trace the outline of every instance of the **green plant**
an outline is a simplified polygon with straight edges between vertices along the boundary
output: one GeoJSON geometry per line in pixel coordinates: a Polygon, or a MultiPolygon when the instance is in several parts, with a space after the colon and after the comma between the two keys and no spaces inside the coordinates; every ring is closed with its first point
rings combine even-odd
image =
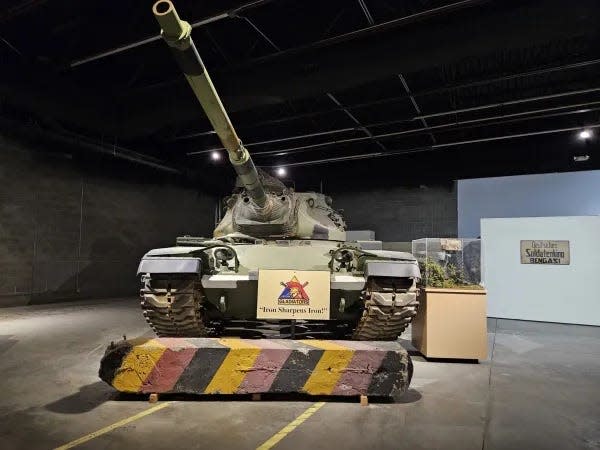
{"type": "Polygon", "coordinates": [[[425,261],[420,262],[419,264],[422,276],[421,283],[423,286],[432,287],[448,287],[446,281],[446,275],[442,267],[430,258],[426,258],[425,261]]]}
{"type": "Polygon", "coordinates": [[[481,286],[471,284],[465,280],[461,271],[456,265],[449,263],[443,266],[431,258],[427,258],[423,261],[419,262],[422,277],[420,285],[424,287],[445,288],[465,287],[474,288],[478,288],[481,286]]]}
{"type": "Polygon", "coordinates": [[[463,273],[458,267],[453,264],[447,264],[446,269],[447,279],[455,286],[462,286],[470,284],[463,278],[463,273]]]}

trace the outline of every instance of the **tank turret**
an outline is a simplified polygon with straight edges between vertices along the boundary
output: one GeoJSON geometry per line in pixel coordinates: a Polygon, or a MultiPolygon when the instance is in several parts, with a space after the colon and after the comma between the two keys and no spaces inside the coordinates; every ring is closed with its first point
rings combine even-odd
{"type": "Polygon", "coordinates": [[[171,49],[188,82],[229,155],[229,159],[238,176],[238,188],[228,200],[226,214],[214,231],[214,237],[221,237],[233,233],[242,233],[259,238],[284,238],[317,239],[340,241],[345,241],[345,225],[343,217],[331,207],[331,198],[315,192],[298,193],[288,188],[279,180],[256,168],[248,151],[242,144],[220,99],[191,37],[191,27],[189,23],[180,19],[171,0],[158,0],[153,7],[153,12],[162,29],[162,36],[171,49]]]}

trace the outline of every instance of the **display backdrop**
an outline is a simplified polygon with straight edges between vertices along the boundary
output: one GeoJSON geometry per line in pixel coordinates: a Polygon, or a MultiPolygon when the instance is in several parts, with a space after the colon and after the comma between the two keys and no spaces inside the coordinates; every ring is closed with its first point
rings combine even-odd
{"type": "Polygon", "coordinates": [[[502,318],[591,325],[600,325],[600,216],[574,216],[570,217],[550,217],[481,219],[483,269],[485,273],[485,286],[488,292],[488,316],[502,318]],[[529,250],[531,255],[523,264],[523,250],[529,250]]]}
{"type": "MultiPolygon", "coordinates": [[[[526,175],[462,180],[458,180],[458,237],[475,238],[481,235],[480,220],[485,218],[575,216],[600,215],[600,170],[526,175]]],[[[536,239],[535,235],[524,239],[536,239]]]]}

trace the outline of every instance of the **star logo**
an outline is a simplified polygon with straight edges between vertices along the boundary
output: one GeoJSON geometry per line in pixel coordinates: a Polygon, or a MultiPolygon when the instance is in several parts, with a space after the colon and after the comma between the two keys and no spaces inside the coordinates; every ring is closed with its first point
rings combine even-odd
{"type": "Polygon", "coordinates": [[[281,284],[284,288],[280,295],[278,299],[278,304],[293,305],[309,305],[310,299],[306,292],[304,288],[310,283],[307,282],[302,284],[294,274],[291,280],[286,283],[281,282],[281,284]]]}

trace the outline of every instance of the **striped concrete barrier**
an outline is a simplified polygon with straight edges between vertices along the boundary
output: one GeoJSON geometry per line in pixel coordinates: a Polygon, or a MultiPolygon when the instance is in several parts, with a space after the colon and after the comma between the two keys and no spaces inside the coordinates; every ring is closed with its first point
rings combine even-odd
{"type": "Polygon", "coordinates": [[[156,338],[127,340],[109,346],[102,360],[99,373],[100,378],[121,392],[130,393],[242,394],[259,393],[303,393],[313,395],[331,395],[352,396],[359,395],[382,396],[397,396],[407,391],[412,375],[412,363],[408,354],[397,342],[364,342],[350,341],[246,339],[224,338],[156,338]]]}

